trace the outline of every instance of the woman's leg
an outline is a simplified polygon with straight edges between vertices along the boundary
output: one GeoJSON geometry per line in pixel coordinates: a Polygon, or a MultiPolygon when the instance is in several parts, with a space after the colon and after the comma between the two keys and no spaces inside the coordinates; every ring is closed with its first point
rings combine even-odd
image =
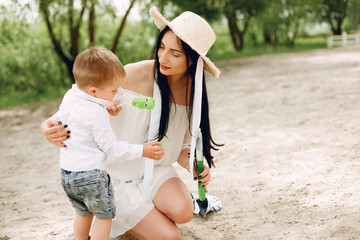
{"type": "Polygon", "coordinates": [[[138,239],[171,240],[177,240],[181,239],[181,235],[179,230],[175,223],[154,207],[133,229],[129,230],[129,233],[138,239]]]}
{"type": "Polygon", "coordinates": [[[153,200],[156,208],[152,209],[134,228],[128,232],[139,239],[180,239],[181,237],[180,231],[174,222],[179,223],[184,223],[191,220],[193,213],[193,203],[189,191],[180,178],[171,178],[164,182],[160,187],[153,200]]]}
{"type": "Polygon", "coordinates": [[[171,178],[164,182],[160,187],[155,196],[153,200],[154,204],[159,211],[163,213],[169,218],[176,223],[184,223],[188,222],[192,219],[194,206],[192,200],[189,190],[180,178],[174,177],[176,178],[171,178]]]}

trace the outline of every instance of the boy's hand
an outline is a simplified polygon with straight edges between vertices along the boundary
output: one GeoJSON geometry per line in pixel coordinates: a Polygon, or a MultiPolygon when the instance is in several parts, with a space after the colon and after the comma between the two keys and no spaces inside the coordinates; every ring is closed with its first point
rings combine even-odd
{"type": "Polygon", "coordinates": [[[145,144],[144,143],[143,151],[143,155],[141,156],[156,160],[160,160],[164,155],[164,151],[161,146],[161,143],[159,142],[149,142],[145,144]]]}
{"type": "Polygon", "coordinates": [[[120,104],[117,102],[111,102],[107,103],[107,110],[110,115],[115,116],[119,113],[122,108],[120,105],[120,107],[116,107],[120,104]]]}

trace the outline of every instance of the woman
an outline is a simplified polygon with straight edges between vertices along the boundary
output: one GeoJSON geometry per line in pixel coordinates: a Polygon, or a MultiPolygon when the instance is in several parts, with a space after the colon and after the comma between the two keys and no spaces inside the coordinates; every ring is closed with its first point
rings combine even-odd
{"type": "MultiPolygon", "coordinates": [[[[144,189],[142,182],[145,167],[144,158],[137,161],[128,161],[124,159],[107,159],[108,171],[112,179],[114,187],[117,211],[117,216],[112,225],[112,236],[118,236],[127,231],[138,239],[180,239],[181,235],[176,223],[184,223],[191,220],[193,213],[193,204],[189,191],[177,174],[171,164],[177,161],[184,168],[189,169],[188,157],[191,136],[190,125],[192,110],[195,88],[195,74],[199,75],[204,86],[202,92],[202,106],[200,127],[203,134],[204,155],[209,166],[213,165],[210,149],[216,149],[217,144],[212,140],[209,120],[207,96],[203,72],[196,70],[198,60],[205,62],[203,68],[218,78],[220,72],[216,67],[205,55],[215,40],[215,35],[210,26],[199,16],[190,12],[185,12],[169,23],[154,7],[149,11],[157,26],[161,31],[158,38],[155,60],[150,60],[126,65],[125,69],[127,74],[116,100],[120,102],[130,102],[135,97],[153,95],[154,79],[159,87],[162,102],[160,122],[157,139],[161,140],[165,154],[162,160],[156,162],[154,168],[151,182],[144,189]]],[[[112,126],[119,140],[134,143],[141,143],[146,142],[151,112],[125,105],[118,115],[112,119],[112,126]],[[122,126],[126,126],[125,130],[122,126]]],[[[57,126],[53,127],[55,120],[47,120],[42,125],[42,131],[49,141],[59,146],[65,146],[60,142],[67,139],[68,135],[67,131],[59,132],[65,127],[57,126]]],[[[210,175],[207,166],[203,174],[206,177],[202,180],[205,186],[210,182],[210,175]]]]}

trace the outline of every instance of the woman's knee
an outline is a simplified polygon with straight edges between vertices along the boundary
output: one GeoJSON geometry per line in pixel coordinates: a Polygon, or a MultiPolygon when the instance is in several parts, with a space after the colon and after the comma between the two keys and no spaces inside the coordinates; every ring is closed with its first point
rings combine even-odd
{"type": "Polygon", "coordinates": [[[172,210],[171,215],[172,215],[171,218],[175,223],[184,223],[188,222],[192,219],[193,215],[193,206],[192,202],[190,203],[185,203],[181,205],[183,206],[178,206],[177,208],[172,210]]]}
{"type": "Polygon", "coordinates": [[[164,183],[159,189],[155,196],[154,201],[155,205],[158,210],[164,214],[174,222],[177,223],[184,223],[188,222],[192,219],[194,206],[189,192],[187,188],[180,178],[171,178],[164,183]],[[169,198],[169,195],[173,197],[169,198]]]}

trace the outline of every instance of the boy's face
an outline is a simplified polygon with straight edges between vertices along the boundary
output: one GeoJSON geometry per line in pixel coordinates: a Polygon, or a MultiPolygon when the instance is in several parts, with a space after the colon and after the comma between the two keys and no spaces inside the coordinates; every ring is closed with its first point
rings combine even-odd
{"type": "Polygon", "coordinates": [[[120,83],[122,79],[121,77],[117,76],[112,83],[104,85],[104,86],[97,88],[95,95],[95,97],[111,101],[118,92],[118,88],[120,87],[120,83]]]}

